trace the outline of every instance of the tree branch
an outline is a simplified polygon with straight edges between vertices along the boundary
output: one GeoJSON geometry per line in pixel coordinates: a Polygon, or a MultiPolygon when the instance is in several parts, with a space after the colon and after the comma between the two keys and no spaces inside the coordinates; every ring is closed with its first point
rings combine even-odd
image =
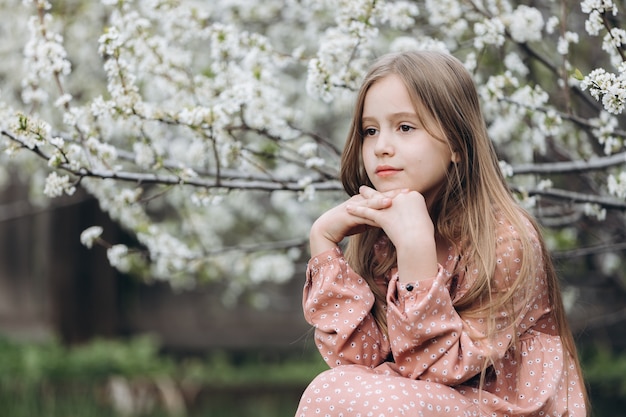
{"type": "MultiPolygon", "coordinates": [[[[130,172],[131,171],[116,171],[95,169],[89,170],[82,168],[77,171],[75,171],[66,166],[60,166],[59,168],[80,177],[88,177],[104,179],[112,179],[120,181],[147,184],[178,185],[188,185],[205,188],[215,188],[249,190],[274,191],[282,190],[297,191],[302,191],[306,188],[298,182],[291,181],[263,180],[256,179],[243,176],[237,179],[225,179],[224,177],[204,178],[190,178],[184,179],[179,176],[173,175],[130,172]]],[[[338,181],[330,180],[326,180],[312,183],[316,190],[325,191],[342,190],[341,186],[338,181]]]]}
{"type": "Polygon", "coordinates": [[[601,157],[586,161],[582,160],[561,162],[556,162],[537,164],[522,164],[511,167],[514,175],[541,174],[550,174],[577,173],[604,169],[609,167],[616,166],[626,163],[626,151],[606,157],[601,157]]]}
{"type": "Polygon", "coordinates": [[[617,252],[621,251],[626,250],[626,242],[621,242],[619,243],[611,243],[582,248],[570,249],[572,250],[557,251],[553,252],[552,255],[554,259],[568,259],[578,257],[603,253],[612,252],[617,252]]]}
{"type": "Polygon", "coordinates": [[[513,187],[514,191],[532,196],[538,195],[539,196],[550,197],[558,200],[567,201],[574,203],[588,203],[597,204],[605,208],[612,209],[626,210],[626,200],[619,200],[611,197],[599,196],[575,192],[573,191],[558,189],[530,189],[526,190],[518,187],[513,187]]]}

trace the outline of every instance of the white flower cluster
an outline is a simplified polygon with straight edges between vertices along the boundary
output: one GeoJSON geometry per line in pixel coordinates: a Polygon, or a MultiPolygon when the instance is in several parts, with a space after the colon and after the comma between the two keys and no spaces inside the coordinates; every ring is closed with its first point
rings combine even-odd
{"type": "Polygon", "coordinates": [[[529,71],[528,67],[524,63],[518,54],[514,52],[506,54],[504,61],[505,67],[513,73],[517,74],[522,77],[528,75],[529,71]]]}
{"type": "Polygon", "coordinates": [[[80,240],[82,244],[88,248],[92,248],[95,241],[101,236],[103,232],[103,228],[100,226],[91,226],[83,231],[80,236],[80,240]]]}
{"type": "Polygon", "coordinates": [[[446,27],[445,32],[442,37],[448,46],[454,46],[458,44],[458,39],[462,39],[468,29],[469,25],[468,19],[464,18],[471,16],[471,6],[466,2],[455,0],[426,0],[424,5],[426,10],[425,14],[428,19],[428,23],[434,27],[446,27]]]}
{"type": "Polygon", "coordinates": [[[126,273],[130,271],[132,265],[132,261],[128,255],[129,254],[129,250],[127,246],[122,244],[116,244],[107,249],[107,258],[109,261],[110,265],[114,267],[120,271],[126,273]]]}
{"type": "Polygon", "coordinates": [[[270,255],[259,256],[251,261],[249,277],[252,282],[256,284],[268,281],[270,282],[283,283],[289,280],[293,277],[295,270],[292,259],[291,261],[288,256],[280,254],[274,254],[270,255]]]}
{"type": "Polygon", "coordinates": [[[560,22],[560,19],[556,16],[551,16],[547,19],[546,23],[545,28],[547,34],[553,34],[557,29],[560,22]]]}
{"type": "Polygon", "coordinates": [[[626,42],[626,30],[619,28],[611,28],[609,32],[604,36],[602,45],[602,49],[608,53],[611,59],[611,63],[616,67],[620,66],[623,63],[624,59],[621,53],[626,42]]]}
{"type": "Polygon", "coordinates": [[[567,55],[569,52],[570,44],[575,44],[579,43],[579,37],[578,33],[573,32],[569,31],[566,31],[563,36],[560,36],[558,41],[557,48],[557,52],[562,55],[567,55]]]}
{"type": "Polygon", "coordinates": [[[608,189],[610,194],[615,196],[621,199],[626,199],[626,172],[622,172],[617,175],[610,174],[608,178],[607,183],[608,189]]]}
{"type": "Polygon", "coordinates": [[[595,13],[602,14],[611,12],[610,13],[615,16],[618,12],[617,6],[613,0],[582,0],[580,4],[582,12],[588,14],[595,13]]]}
{"type": "Polygon", "coordinates": [[[618,74],[610,73],[601,68],[595,69],[581,81],[580,86],[582,90],[589,90],[590,94],[597,100],[601,100],[603,106],[606,111],[612,114],[622,114],[626,100],[626,63],[623,63],[619,68],[618,74]]]}
{"type": "Polygon", "coordinates": [[[20,112],[15,113],[10,113],[8,124],[9,129],[14,132],[18,140],[25,146],[31,149],[45,145],[47,143],[46,139],[50,136],[52,128],[49,123],[37,118],[28,116],[20,112]]]}
{"type": "Polygon", "coordinates": [[[513,167],[507,162],[503,160],[499,160],[501,161],[498,161],[500,169],[502,173],[505,178],[508,178],[513,176],[513,167]]]}
{"type": "MultiPolygon", "coordinates": [[[[585,23],[585,29],[588,34],[592,36],[598,36],[603,29],[605,28],[601,13],[597,10],[589,10],[589,15],[585,23]]],[[[585,9],[583,6],[583,13],[585,9]]],[[[584,2],[582,4],[584,7],[584,2]]]]}
{"type": "Polygon", "coordinates": [[[46,13],[42,18],[35,16],[31,17],[28,24],[30,39],[24,47],[24,63],[25,73],[23,79],[23,87],[22,98],[25,104],[44,103],[48,98],[48,93],[41,86],[41,81],[53,81],[55,77],[63,77],[71,73],[71,65],[63,44],[63,37],[51,30],[50,25],[52,20],[51,15],[46,13]]]}
{"type": "Polygon", "coordinates": [[[405,1],[397,1],[393,2],[365,0],[341,0],[334,5],[336,26],[327,29],[320,43],[317,56],[309,61],[306,90],[311,97],[320,99],[325,102],[330,102],[345,88],[356,89],[371,59],[371,49],[379,32],[378,24],[387,24],[393,28],[400,29],[408,28],[415,23],[415,17],[419,15],[419,9],[415,4],[405,1]]]}
{"type": "Polygon", "coordinates": [[[59,175],[54,171],[47,176],[43,193],[47,196],[51,198],[62,196],[63,194],[72,195],[76,190],[75,185],[71,181],[69,175],[59,175]]]}
{"type": "MultiPolygon", "coordinates": [[[[118,158],[117,149],[113,146],[109,144],[103,142],[92,136],[85,141],[85,148],[89,155],[95,157],[98,162],[97,166],[101,164],[105,167],[113,167],[118,158]]],[[[95,166],[95,162],[92,158],[92,160],[94,163],[95,166]]]]}
{"type": "Polygon", "coordinates": [[[481,22],[477,22],[474,26],[475,37],[474,40],[474,48],[478,49],[482,49],[487,46],[491,45],[499,47],[503,45],[505,41],[505,25],[500,17],[493,17],[495,18],[486,19],[481,22]]]}
{"type": "Polygon", "coordinates": [[[607,213],[606,209],[597,204],[589,203],[585,203],[583,206],[583,211],[587,216],[591,217],[595,217],[597,220],[602,221],[606,219],[606,213],[607,213]]]}
{"type": "Polygon", "coordinates": [[[303,190],[299,192],[298,199],[302,202],[306,201],[310,201],[314,199],[316,190],[314,184],[311,183],[313,179],[309,176],[305,176],[298,181],[299,186],[303,187],[303,190]]]}
{"type": "Polygon", "coordinates": [[[405,30],[415,24],[415,19],[419,14],[419,7],[413,2],[405,1],[386,2],[382,2],[378,14],[378,18],[380,19],[381,23],[388,24],[394,29],[405,30]]]}
{"type": "Polygon", "coordinates": [[[539,190],[546,190],[552,188],[553,188],[553,184],[552,180],[547,179],[543,179],[538,182],[536,188],[539,190]]]}
{"type": "MultiPolygon", "coordinates": [[[[498,148],[503,176],[519,185],[521,203],[530,208],[539,200],[522,191],[531,187],[546,189],[554,186],[549,179],[538,181],[530,176],[515,176],[514,164],[532,165],[540,151],[548,161],[558,149],[558,158],[591,160],[603,146],[605,155],[623,152],[619,114],[623,113],[626,71],[618,64],[626,36],[620,28],[615,1],[586,0],[565,19],[556,1],[533,7],[510,1],[427,0],[420,2],[401,0],[220,0],[204,1],[106,0],[85,3],[72,19],[43,0],[24,2],[6,0],[0,8],[6,16],[1,32],[0,57],[8,59],[11,50],[22,51],[25,59],[7,60],[0,73],[3,84],[0,108],[3,153],[1,162],[19,163],[37,187],[51,197],[74,192],[76,178],[114,220],[137,237],[143,250],[114,244],[107,252],[110,263],[122,271],[144,271],[147,276],[176,281],[176,285],[189,285],[188,276],[229,277],[230,294],[240,294],[246,282],[285,281],[293,274],[294,257],[264,246],[264,242],[299,240],[332,199],[326,190],[340,190],[336,169],[355,92],[371,60],[387,51],[426,49],[448,51],[460,58],[475,78],[490,137],[498,148]],[[605,110],[594,115],[572,90],[579,85],[602,103],[605,110]],[[49,164],[36,168],[30,150],[38,152],[49,164]],[[593,48],[594,62],[577,52],[593,48]],[[579,76],[575,66],[592,69],[587,77],[579,76]],[[592,70],[610,62],[618,71],[592,70]],[[25,65],[24,75],[14,70],[22,61],[25,65]],[[127,175],[134,182],[111,179],[127,175]],[[35,15],[26,28],[26,13],[35,15]],[[92,172],[103,178],[84,177],[92,172]],[[579,126],[590,126],[591,135],[579,126]]],[[[622,199],[624,180],[617,168],[598,189],[622,199]]],[[[96,227],[84,231],[80,240],[88,247],[103,233],[96,227]]],[[[590,205],[587,210],[601,218],[602,207],[590,205]]]]}
{"type": "Polygon", "coordinates": [[[156,157],[155,150],[147,143],[138,141],[138,142],[133,143],[133,150],[135,157],[135,162],[139,167],[146,168],[150,168],[154,165],[156,161],[156,157]]]}
{"type": "Polygon", "coordinates": [[[603,39],[602,49],[609,54],[613,66],[619,66],[623,60],[620,52],[621,48],[626,42],[626,31],[618,27],[611,28],[607,23],[605,15],[609,14],[616,16],[618,12],[618,8],[614,1],[610,0],[585,0],[581,2],[581,8],[582,12],[588,14],[585,24],[585,29],[588,34],[592,36],[599,36],[602,31],[608,30],[603,39]]]}
{"type": "Polygon", "coordinates": [[[598,118],[589,119],[589,123],[593,127],[592,132],[600,144],[604,146],[604,155],[610,155],[620,150],[623,145],[623,139],[615,135],[615,131],[618,127],[618,121],[616,117],[605,111],[603,111],[598,118]]]}
{"type": "Polygon", "coordinates": [[[151,271],[152,277],[163,280],[170,280],[181,271],[188,271],[190,272],[194,270],[194,260],[201,258],[201,254],[197,251],[191,249],[186,243],[166,232],[163,228],[153,224],[149,227],[147,231],[138,233],[137,237],[143,245],[147,247],[152,258],[151,271]]]}
{"type": "Polygon", "coordinates": [[[506,17],[506,21],[509,32],[514,41],[521,43],[534,41],[538,41],[542,39],[542,32],[544,25],[544,20],[542,14],[538,9],[524,5],[519,5],[512,13],[506,17]]]}
{"type": "Polygon", "coordinates": [[[394,39],[389,46],[389,50],[393,52],[416,50],[433,50],[450,53],[447,45],[443,42],[426,36],[424,37],[417,38],[401,36],[394,39]]]}

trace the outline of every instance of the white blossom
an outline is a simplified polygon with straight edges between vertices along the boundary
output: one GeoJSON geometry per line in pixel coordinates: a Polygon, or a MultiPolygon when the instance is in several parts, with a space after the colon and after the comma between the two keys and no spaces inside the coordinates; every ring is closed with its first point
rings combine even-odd
{"type": "Polygon", "coordinates": [[[117,149],[112,145],[101,142],[95,137],[89,137],[86,141],[85,145],[90,154],[96,156],[100,161],[104,162],[106,166],[110,166],[117,158],[117,149]]]}
{"type": "Polygon", "coordinates": [[[298,149],[298,153],[304,157],[310,158],[316,156],[317,154],[318,146],[316,143],[312,142],[308,142],[301,145],[298,149]]]}
{"type": "Polygon", "coordinates": [[[606,219],[606,209],[602,207],[597,204],[588,203],[584,203],[583,208],[585,215],[592,217],[595,217],[597,220],[602,221],[606,219]]]}
{"type": "Polygon", "coordinates": [[[626,172],[622,172],[617,175],[611,174],[608,176],[607,183],[608,190],[610,194],[622,199],[626,198],[626,172]]]}
{"type": "Polygon", "coordinates": [[[581,9],[583,13],[590,13],[593,11],[597,11],[602,13],[609,12],[614,15],[616,15],[618,11],[617,6],[612,0],[581,0],[581,9]]]}
{"type": "Polygon", "coordinates": [[[505,40],[505,26],[500,18],[494,18],[490,19],[487,19],[482,22],[479,22],[474,25],[474,31],[476,36],[474,39],[474,47],[477,49],[481,49],[489,45],[502,46],[505,40]]]}
{"type": "Polygon", "coordinates": [[[557,47],[557,52],[562,55],[567,55],[569,52],[569,47],[571,43],[577,44],[579,41],[579,37],[577,33],[569,31],[567,31],[564,35],[559,37],[557,47]]]}
{"type": "Polygon", "coordinates": [[[613,134],[618,126],[618,121],[616,117],[605,111],[603,111],[598,118],[593,118],[589,119],[589,123],[593,127],[592,132],[595,136],[600,144],[604,145],[604,154],[609,155],[617,151],[622,146],[622,140],[613,134]]]}
{"type": "Polygon", "coordinates": [[[137,187],[132,189],[128,188],[122,189],[115,197],[116,203],[122,205],[128,205],[136,203],[139,199],[143,192],[142,188],[137,187]]]}
{"type": "Polygon", "coordinates": [[[513,168],[510,164],[503,160],[498,161],[499,165],[499,166],[502,173],[505,178],[512,177],[513,175],[513,168]]]}
{"type": "Polygon", "coordinates": [[[605,28],[603,20],[601,14],[595,10],[590,12],[589,16],[585,23],[585,29],[588,34],[592,36],[598,36],[601,31],[605,28]]]}
{"type": "Polygon", "coordinates": [[[387,3],[383,2],[381,7],[377,9],[381,22],[387,23],[392,27],[398,29],[407,29],[415,24],[415,17],[419,15],[419,8],[415,3],[406,1],[396,1],[392,3],[387,3]]]}
{"type": "Polygon", "coordinates": [[[306,86],[307,93],[312,97],[318,97],[325,102],[330,102],[333,98],[331,91],[330,73],[324,69],[319,59],[315,58],[309,61],[308,70],[308,76],[306,86]]]}
{"type": "Polygon", "coordinates": [[[461,2],[458,0],[425,0],[425,7],[428,13],[428,18],[430,23],[435,26],[444,25],[449,25],[457,21],[461,20],[464,11],[461,2]]]}
{"type": "MultiPolygon", "coordinates": [[[[300,248],[267,250],[268,243],[305,237],[318,214],[344,197],[337,176],[341,150],[358,88],[371,61],[386,52],[425,49],[446,51],[462,60],[477,85],[489,135],[498,150],[502,173],[519,191],[518,198],[525,207],[533,207],[539,201],[524,190],[552,188],[551,175],[539,181],[532,175],[516,175],[515,164],[535,164],[539,152],[548,163],[558,159],[586,162],[598,157],[624,152],[622,115],[626,98],[626,77],[620,54],[626,39],[616,1],[586,0],[563,17],[559,2],[536,3],[536,8],[509,1],[408,0],[266,0],[165,1],[147,0],[86,2],[70,15],[46,1],[9,2],[0,6],[5,18],[0,28],[3,84],[0,100],[0,175],[15,175],[29,181],[35,198],[71,193],[78,185],[97,200],[104,211],[138,241],[139,249],[115,245],[108,253],[111,263],[121,270],[140,274],[146,279],[164,279],[179,289],[192,287],[196,276],[228,281],[228,300],[236,299],[252,281],[289,280],[290,263],[302,261],[300,248]],[[601,104],[596,109],[579,101],[578,87],[601,104]],[[166,178],[178,184],[152,184],[153,178],[166,178]],[[134,182],[115,180],[119,175],[133,176],[134,182]],[[593,62],[588,60],[587,50],[593,50],[593,62]]],[[[587,177],[604,179],[588,188],[590,194],[608,194],[603,198],[624,199],[623,166],[615,166],[587,177]]],[[[594,217],[603,218],[602,206],[586,208],[594,217]]],[[[265,305],[269,298],[259,295],[257,305],[265,305]]],[[[568,181],[559,181],[555,188],[568,187],[568,181]]]]}
{"type": "Polygon", "coordinates": [[[44,195],[52,198],[60,196],[64,194],[71,195],[75,192],[76,188],[71,182],[69,176],[67,175],[60,176],[54,171],[47,176],[45,183],[45,186],[43,191],[44,195]]]}
{"type": "Polygon", "coordinates": [[[550,34],[554,33],[556,29],[560,22],[558,17],[554,16],[552,16],[547,19],[545,27],[546,33],[550,34]]]}
{"type": "Polygon", "coordinates": [[[80,240],[82,244],[88,248],[92,248],[95,241],[101,236],[103,232],[103,228],[100,226],[91,226],[83,231],[80,236],[80,240]]]}
{"type": "Polygon", "coordinates": [[[24,48],[25,64],[26,68],[29,72],[27,77],[34,77],[30,79],[48,78],[54,75],[68,75],[71,70],[71,66],[70,62],[67,58],[67,54],[63,46],[63,37],[50,29],[51,18],[51,14],[46,14],[42,21],[36,17],[31,18],[28,25],[31,34],[31,38],[24,48]]]}
{"type": "Polygon", "coordinates": [[[537,185],[537,189],[540,190],[544,190],[549,189],[553,187],[553,182],[549,179],[544,179],[540,181],[539,181],[537,185]]]}
{"type": "Polygon", "coordinates": [[[541,40],[544,23],[543,17],[541,13],[538,9],[524,5],[519,5],[509,17],[508,28],[512,38],[517,42],[522,43],[541,40]]]}
{"type": "Polygon", "coordinates": [[[583,90],[588,89],[591,95],[602,102],[604,109],[608,112],[614,114],[619,114],[623,111],[626,98],[626,73],[625,75],[626,66],[622,65],[619,75],[614,74],[600,68],[594,70],[582,80],[580,85],[583,90]]]}
{"type": "Polygon", "coordinates": [[[63,138],[56,136],[57,137],[52,137],[49,141],[50,144],[57,148],[63,148],[65,144],[65,142],[63,138]]]}
{"type": "Polygon", "coordinates": [[[143,142],[135,142],[133,145],[133,150],[134,154],[135,162],[139,167],[148,168],[155,164],[156,160],[156,155],[154,149],[150,145],[143,142]]]}
{"type": "Polygon", "coordinates": [[[132,264],[128,255],[129,251],[127,246],[122,244],[117,244],[107,249],[107,257],[110,264],[121,272],[125,273],[130,271],[132,264]]]}
{"type": "Polygon", "coordinates": [[[307,168],[320,167],[324,166],[326,161],[322,158],[318,157],[310,157],[312,158],[308,158],[305,162],[305,165],[307,168]]]}
{"type": "Polygon", "coordinates": [[[62,95],[54,102],[54,106],[57,107],[63,107],[69,103],[72,99],[72,95],[67,93],[62,95]]]}
{"type": "Polygon", "coordinates": [[[287,256],[275,254],[273,255],[260,256],[252,261],[250,267],[250,280],[254,283],[259,283],[267,281],[279,283],[285,282],[292,278],[295,270],[293,263],[287,256]]]}
{"type": "Polygon", "coordinates": [[[504,63],[506,68],[512,72],[519,74],[520,76],[524,76],[528,74],[529,70],[523,62],[518,54],[511,52],[505,56],[504,63]]]}

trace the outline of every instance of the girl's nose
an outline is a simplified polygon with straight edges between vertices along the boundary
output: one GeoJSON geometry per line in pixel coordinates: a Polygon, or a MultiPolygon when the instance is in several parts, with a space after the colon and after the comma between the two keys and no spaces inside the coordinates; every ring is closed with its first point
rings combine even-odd
{"type": "Polygon", "coordinates": [[[391,135],[388,133],[381,131],[379,133],[374,151],[377,156],[388,155],[393,155],[394,151],[394,147],[393,147],[391,135]]]}

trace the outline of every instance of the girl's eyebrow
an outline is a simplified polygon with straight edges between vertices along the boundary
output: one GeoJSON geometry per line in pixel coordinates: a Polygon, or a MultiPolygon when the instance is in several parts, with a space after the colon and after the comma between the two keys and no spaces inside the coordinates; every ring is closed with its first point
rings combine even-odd
{"type": "Polygon", "coordinates": [[[375,122],[376,120],[376,118],[372,117],[362,117],[361,119],[361,123],[363,124],[371,122],[375,122]]]}
{"type": "MultiPolygon", "coordinates": [[[[392,113],[385,116],[388,117],[393,120],[400,119],[409,119],[418,118],[418,115],[414,112],[399,112],[395,113],[392,113]]],[[[368,117],[366,116],[361,118],[362,123],[363,122],[370,121],[374,121],[377,119],[374,117],[368,117]]]]}
{"type": "Polygon", "coordinates": [[[417,118],[417,114],[414,112],[397,112],[399,113],[394,113],[390,115],[392,119],[406,119],[417,118]]]}

